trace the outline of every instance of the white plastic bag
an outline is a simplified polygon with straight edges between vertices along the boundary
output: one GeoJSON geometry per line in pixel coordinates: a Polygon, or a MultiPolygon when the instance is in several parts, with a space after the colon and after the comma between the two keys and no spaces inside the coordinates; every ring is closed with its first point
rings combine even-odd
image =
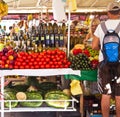
{"type": "Polygon", "coordinates": [[[66,2],[62,0],[53,0],[52,3],[53,14],[54,20],[57,20],[57,22],[60,22],[67,19],[65,13],[65,6],[66,2]]]}

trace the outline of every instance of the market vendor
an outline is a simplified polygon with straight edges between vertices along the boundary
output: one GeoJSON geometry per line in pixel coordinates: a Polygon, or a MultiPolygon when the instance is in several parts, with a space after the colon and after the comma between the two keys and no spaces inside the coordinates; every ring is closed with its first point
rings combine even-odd
{"type": "Polygon", "coordinates": [[[96,17],[92,19],[90,26],[89,33],[88,33],[83,41],[83,43],[88,44],[91,46],[92,41],[94,34],[94,32],[96,28],[98,25],[99,23],[100,25],[100,21],[99,18],[96,17]]]}

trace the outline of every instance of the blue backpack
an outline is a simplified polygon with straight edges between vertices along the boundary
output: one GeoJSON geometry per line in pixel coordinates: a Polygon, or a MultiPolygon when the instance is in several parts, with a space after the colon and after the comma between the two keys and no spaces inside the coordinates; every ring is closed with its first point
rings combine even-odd
{"type": "Polygon", "coordinates": [[[120,62],[120,38],[118,34],[120,29],[120,22],[118,25],[115,30],[108,30],[105,24],[105,22],[102,22],[101,25],[101,27],[105,35],[103,39],[103,46],[101,51],[102,51],[104,59],[104,63],[116,63],[120,62]]]}

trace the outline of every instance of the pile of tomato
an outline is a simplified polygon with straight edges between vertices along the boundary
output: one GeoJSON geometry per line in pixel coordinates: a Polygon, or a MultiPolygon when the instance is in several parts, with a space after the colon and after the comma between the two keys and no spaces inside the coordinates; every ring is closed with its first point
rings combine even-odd
{"type": "Polygon", "coordinates": [[[71,63],[70,62],[67,58],[66,53],[64,51],[57,49],[53,49],[55,50],[44,50],[44,51],[40,53],[36,53],[32,52],[32,53],[23,52],[19,52],[16,59],[15,59],[13,68],[18,69],[37,69],[52,68],[69,68],[71,63]]]}

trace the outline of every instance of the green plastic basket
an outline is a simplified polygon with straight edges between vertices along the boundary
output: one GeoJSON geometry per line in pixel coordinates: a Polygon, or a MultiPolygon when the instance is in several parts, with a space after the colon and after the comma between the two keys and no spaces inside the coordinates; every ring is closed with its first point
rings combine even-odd
{"type": "Polygon", "coordinates": [[[81,70],[80,72],[80,76],[76,75],[67,75],[63,76],[67,79],[71,79],[82,80],[94,81],[97,81],[97,70],[81,70]]]}

